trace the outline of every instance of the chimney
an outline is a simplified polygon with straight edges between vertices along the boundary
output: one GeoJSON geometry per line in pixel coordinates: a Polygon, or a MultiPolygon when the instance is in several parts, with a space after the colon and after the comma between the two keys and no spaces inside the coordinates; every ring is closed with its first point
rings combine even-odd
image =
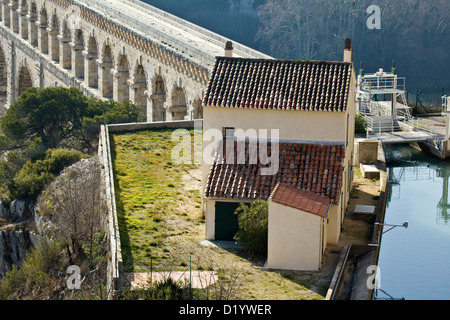
{"type": "Polygon", "coordinates": [[[225,57],[229,57],[229,58],[233,57],[233,45],[231,41],[227,41],[226,43],[225,50],[225,57]]]}
{"type": "Polygon", "coordinates": [[[352,61],[352,44],[350,39],[348,37],[345,41],[344,56],[344,62],[348,62],[351,63],[352,61]]]}

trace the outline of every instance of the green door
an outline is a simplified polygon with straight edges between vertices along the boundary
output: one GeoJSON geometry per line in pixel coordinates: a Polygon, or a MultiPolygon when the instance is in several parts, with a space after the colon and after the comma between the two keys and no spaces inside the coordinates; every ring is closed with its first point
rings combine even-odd
{"type": "Polygon", "coordinates": [[[215,202],[215,240],[226,240],[228,241],[233,240],[234,235],[238,232],[238,216],[234,214],[235,210],[239,207],[240,202],[215,202]]]}

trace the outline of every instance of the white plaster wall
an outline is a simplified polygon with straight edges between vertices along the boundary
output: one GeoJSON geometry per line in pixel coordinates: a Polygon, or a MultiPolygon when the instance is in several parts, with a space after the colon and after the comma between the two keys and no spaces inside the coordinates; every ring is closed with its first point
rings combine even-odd
{"type": "Polygon", "coordinates": [[[213,129],[217,129],[221,131],[223,127],[232,127],[242,129],[245,131],[249,129],[267,129],[270,138],[270,130],[273,129],[279,130],[279,138],[283,140],[311,141],[338,142],[346,142],[346,114],[341,112],[296,111],[295,110],[285,111],[280,110],[248,109],[217,107],[204,107],[204,130],[213,129]]]}
{"type": "Polygon", "coordinates": [[[313,271],[317,271],[320,267],[322,254],[321,250],[322,246],[321,231],[322,218],[318,216],[276,203],[269,200],[268,251],[268,259],[267,264],[269,268],[290,270],[313,271]]]}

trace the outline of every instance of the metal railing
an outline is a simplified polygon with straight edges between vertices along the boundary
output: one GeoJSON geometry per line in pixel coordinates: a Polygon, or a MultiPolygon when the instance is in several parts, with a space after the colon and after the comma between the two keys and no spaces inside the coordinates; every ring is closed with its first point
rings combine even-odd
{"type": "Polygon", "coordinates": [[[429,126],[420,123],[421,119],[412,117],[408,112],[399,111],[397,118],[394,120],[389,120],[381,118],[367,114],[359,112],[357,113],[365,119],[367,125],[366,132],[367,139],[371,133],[380,136],[401,132],[416,132],[418,137],[425,134],[429,136],[429,139],[436,140],[440,140],[444,138],[437,128],[433,126],[429,126]]]}
{"type": "Polygon", "coordinates": [[[450,96],[442,96],[442,112],[450,112],[450,96]]]}
{"type": "Polygon", "coordinates": [[[363,89],[368,87],[372,94],[375,92],[382,92],[389,93],[401,91],[405,91],[406,85],[406,77],[400,77],[388,75],[386,76],[366,76],[362,78],[359,84],[362,91],[367,91],[363,89]]]}

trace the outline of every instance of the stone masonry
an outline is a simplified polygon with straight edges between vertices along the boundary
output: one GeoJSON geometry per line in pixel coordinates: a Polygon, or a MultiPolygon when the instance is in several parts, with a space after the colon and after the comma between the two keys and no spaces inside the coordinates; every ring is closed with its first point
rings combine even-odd
{"type": "MultiPolygon", "coordinates": [[[[32,86],[41,88],[54,86],[77,87],[90,96],[105,99],[112,99],[122,102],[128,99],[141,107],[149,122],[197,119],[202,117],[201,103],[215,56],[224,55],[224,46],[230,40],[137,0],[0,0],[0,115],[28,88],[32,86]]],[[[233,46],[235,56],[254,58],[271,58],[235,42],[233,46]]]]}

